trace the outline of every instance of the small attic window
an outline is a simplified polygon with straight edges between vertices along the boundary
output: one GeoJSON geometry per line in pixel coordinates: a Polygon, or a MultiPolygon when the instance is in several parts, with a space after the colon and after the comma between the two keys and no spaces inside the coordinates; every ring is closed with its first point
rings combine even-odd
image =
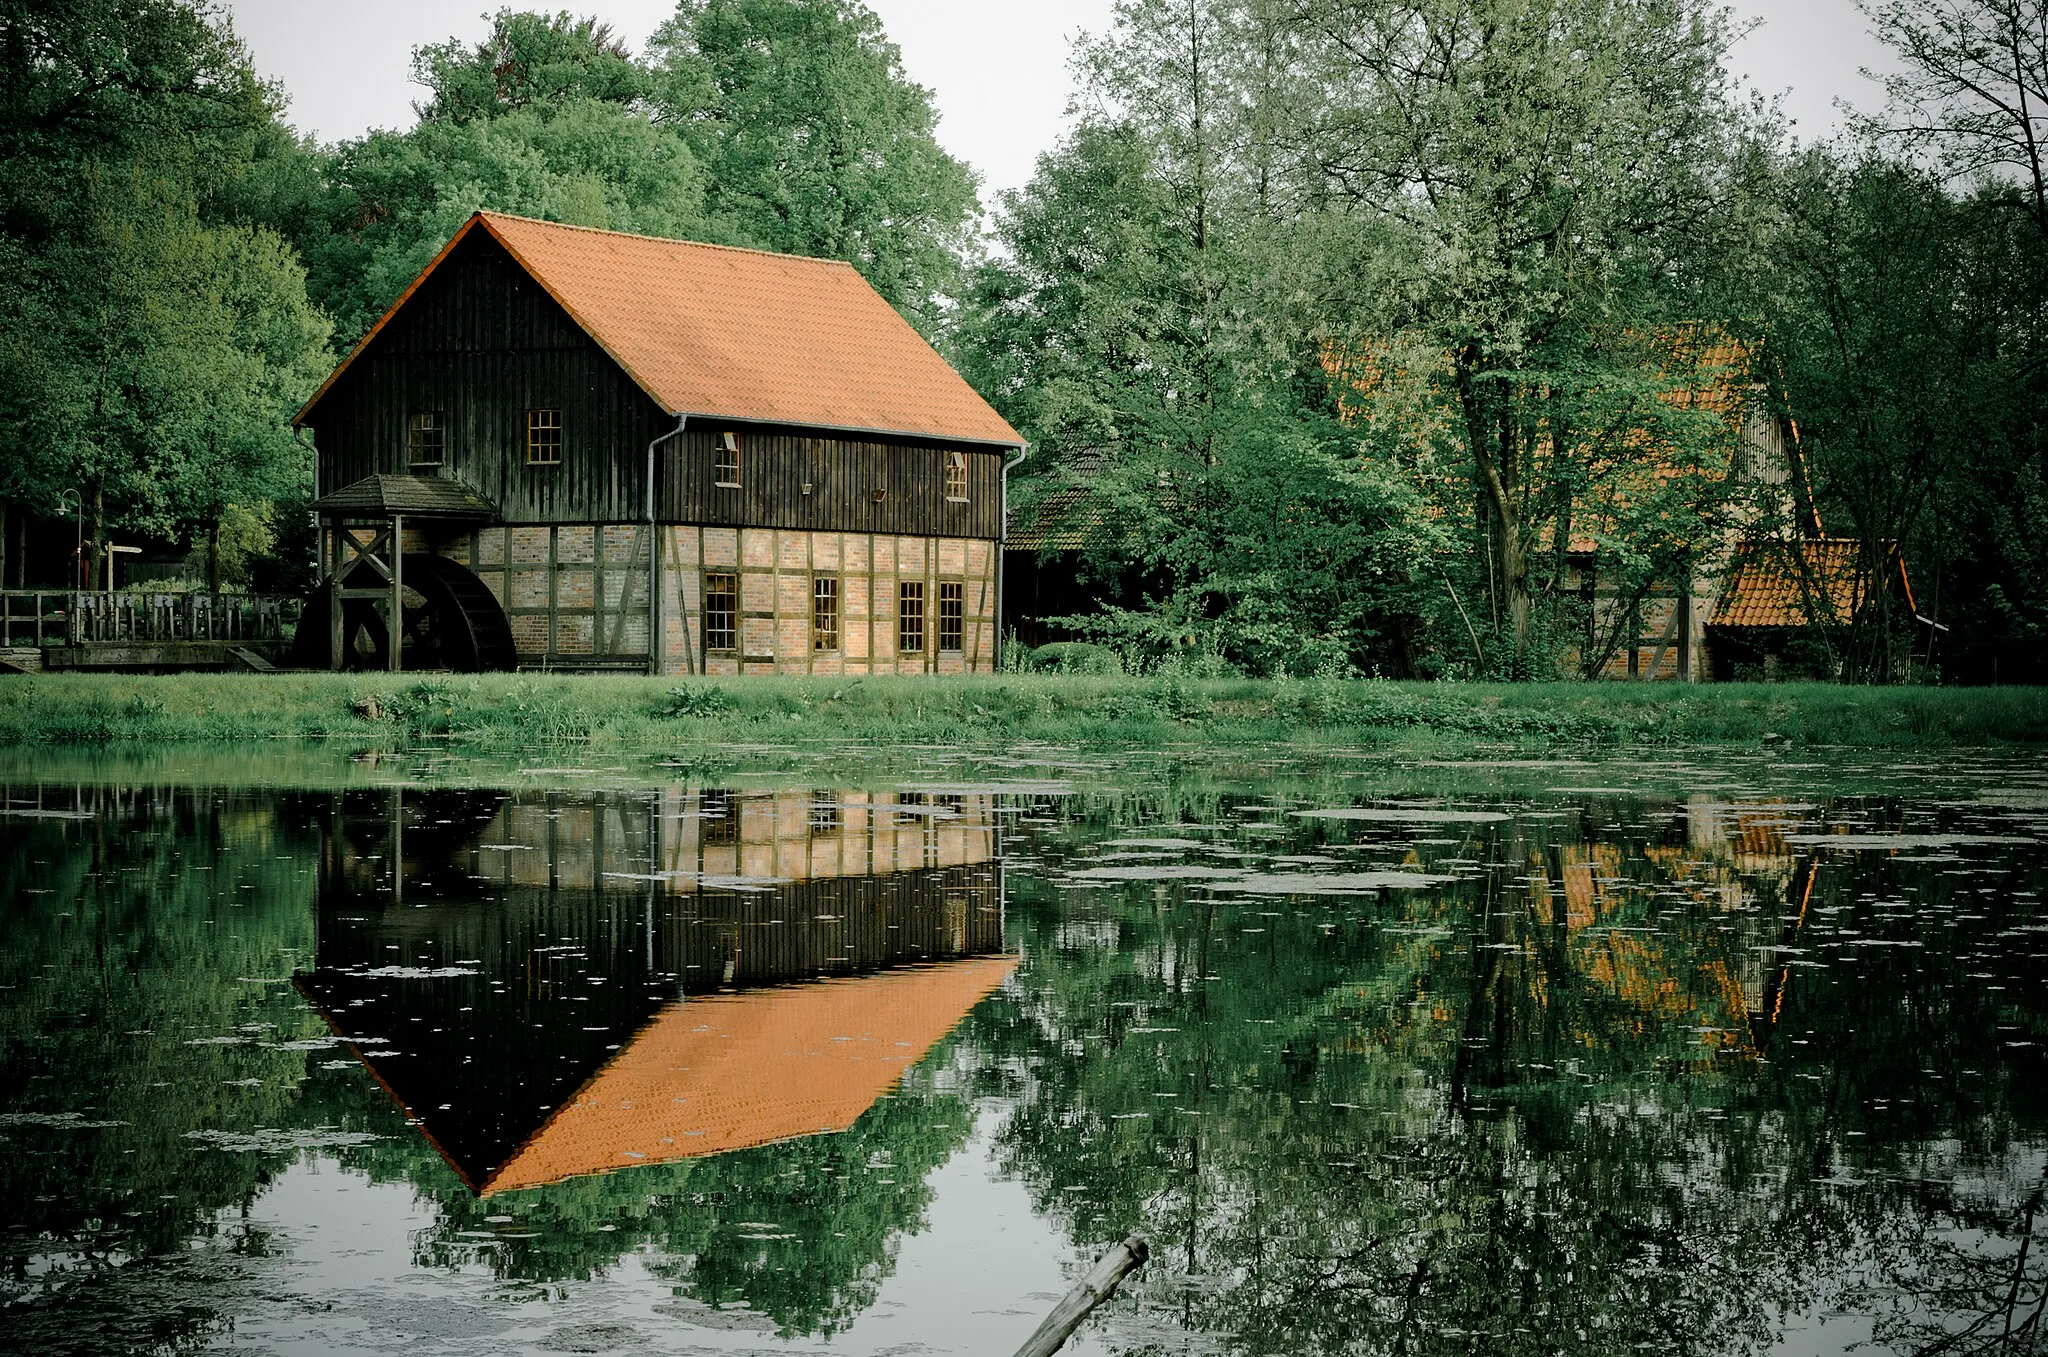
{"type": "Polygon", "coordinates": [[[741,484],[739,441],[735,432],[727,431],[718,435],[714,449],[714,481],[719,487],[738,488],[741,484]]]}
{"type": "Polygon", "coordinates": [[[446,438],[445,412],[437,411],[414,412],[410,417],[408,428],[409,465],[415,470],[441,467],[444,462],[446,438]]]}
{"type": "Polygon", "coordinates": [[[563,455],[563,418],[561,410],[537,408],[526,411],[526,462],[533,466],[552,466],[561,464],[563,455]]]}
{"type": "Polygon", "coordinates": [[[945,498],[950,502],[966,502],[968,498],[968,476],[964,454],[956,451],[946,453],[944,473],[945,498]]]}

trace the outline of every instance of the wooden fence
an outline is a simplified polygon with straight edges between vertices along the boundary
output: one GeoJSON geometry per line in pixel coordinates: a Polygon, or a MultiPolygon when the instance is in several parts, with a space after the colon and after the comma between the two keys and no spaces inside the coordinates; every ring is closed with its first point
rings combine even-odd
{"type": "Polygon", "coordinates": [[[294,596],[189,592],[105,592],[0,590],[0,647],[73,647],[100,644],[157,644],[177,642],[275,642],[289,639],[302,603],[294,596]]]}

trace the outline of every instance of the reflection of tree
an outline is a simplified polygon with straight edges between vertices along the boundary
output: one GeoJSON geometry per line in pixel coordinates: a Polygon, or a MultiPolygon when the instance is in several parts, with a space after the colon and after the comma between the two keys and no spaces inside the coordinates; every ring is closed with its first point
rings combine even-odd
{"type": "Polygon", "coordinates": [[[1895,1351],[1927,1357],[2015,1357],[2048,1352],[2048,1233],[2042,1222],[2048,1167],[2029,1184],[2022,1173],[1963,1185],[1929,1184],[1911,1189],[1915,1209],[1900,1212],[1876,1251],[1869,1279],[1850,1289],[1843,1304],[1876,1317],[1874,1336],[1895,1351]]]}
{"type": "Polygon", "coordinates": [[[68,792],[42,809],[89,812],[92,818],[12,820],[0,842],[0,987],[0,1115],[0,1199],[8,1203],[0,1238],[8,1280],[0,1285],[0,1338],[12,1332],[29,1351],[97,1332],[115,1349],[170,1344],[218,1323],[207,1286],[227,1272],[218,1252],[260,1252],[264,1239],[228,1213],[248,1207],[286,1156],[209,1149],[191,1133],[288,1124],[309,1054],[287,1044],[322,1031],[286,986],[269,983],[312,947],[311,880],[297,864],[311,845],[277,820],[257,797],[68,792]]]}
{"type": "MultiPolygon", "coordinates": [[[[600,1276],[628,1253],[651,1248],[650,1269],[674,1282],[680,1292],[712,1305],[744,1301],[789,1333],[838,1330],[869,1305],[892,1270],[901,1238],[920,1229],[931,1194],[924,1180],[966,1140],[974,1114],[964,1098],[914,1074],[899,1092],[882,1100],[847,1131],[708,1158],[646,1166],[478,1199],[425,1143],[410,1133],[378,1091],[352,1079],[312,1085],[327,1124],[397,1130],[390,1138],[338,1150],[344,1165],[379,1181],[407,1181],[436,1206],[435,1223],[414,1239],[415,1263],[432,1269],[482,1265],[506,1281],[548,1283],[600,1276]]],[[[942,1045],[925,1068],[944,1067],[949,1047],[942,1045]]]]}
{"type": "MultiPolygon", "coordinates": [[[[985,1043],[1034,1071],[999,1142],[1014,1172],[1087,1245],[1140,1225],[1155,1239],[1149,1306],[1244,1352],[1753,1351],[1771,1344],[1780,1308],[1821,1306],[1867,1261],[1951,1326],[1988,1312],[1992,1277],[2019,1278],[2012,1310],[2039,1300],[2011,1193],[1991,1251],[1923,1199],[1875,1190],[1846,1175],[1916,1137],[1960,1136],[1977,1163],[1998,1144],[2040,1134],[2038,1120],[2015,1122],[2004,1081],[1955,1078],[1995,1059],[1997,1025],[2038,1026],[2042,986],[1986,1004],[1962,975],[1973,945],[1915,946],[1914,929],[1942,928],[1943,877],[1882,859],[1831,860],[1819,876],[1741,823],[1724,839],[1645,818],[1602,822],[1587,814],[1575,824],[1492,826],[1439,853],[1483,865],[1451,888],[1379,899],[1236,903],[1179,882],[1142,882],[1113,897],[1019,893],[1011,917],[1030,958],[1019,1006],[983,1023],[985,1043]],[[1797,942],[1809,909],[1825,910],[1856,941],[1822,971],[1762,964],[1797,942]],[[1920,1244],[1885,1243],[1947,1232],[1953,1261],[1920,1244]],[[1895,909],[1909,889],[1922,892],[1921,914],[1895,909]]],[[[1052,826],[1031,849],[1057,858],[1066,831],[1052,826]]],[[[1318,849],[1317,831],[1301,830],[1275,852],[1318,849]]]]}

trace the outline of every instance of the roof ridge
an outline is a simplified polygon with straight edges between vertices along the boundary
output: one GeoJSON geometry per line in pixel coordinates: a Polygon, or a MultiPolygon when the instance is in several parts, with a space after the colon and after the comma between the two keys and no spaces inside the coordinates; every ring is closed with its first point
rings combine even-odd
{"type": "Polygon", "coordinates": [[[754,247],[743,247],[676,237],[668,237],[561,222],[492,210],[479,209],[474,213],[476,217],[539,225],[551,228],[704,249],[765,256],[780,259],[837,266],[857,270],[847,261],[830,257],[814,256],[754,247]]]}

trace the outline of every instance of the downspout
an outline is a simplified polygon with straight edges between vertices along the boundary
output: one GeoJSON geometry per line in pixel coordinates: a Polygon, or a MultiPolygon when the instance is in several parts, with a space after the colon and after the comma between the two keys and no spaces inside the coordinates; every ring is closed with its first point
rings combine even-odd
{"type": "Polygon", "coordinates": [[[1007,490],[1009,473],[1026,459],[1030,446],[1026,443],[1018,446],[1014,460],[1006,460],[1001,467],[1000,490],[1000,517],[995,590],[995,650],[994,665],[997,672],[1002,672],[1005,648],[1004,611],[1008,514],[1007,507],[1007,490]]]}
{"type": "MultiPolygon", "coordinates": [[[[648,673],[655,676],[661,672],[662,650],[660,601],[661,597],[660,561],[661,555],[657,538],[656,497],[656,450],[660,444],[683,433],[687,427],[688,414],[677,413],[675,428],[653,439],[647,447],[645,509],[649,548],[648,610],[649,644],[648,673]]],[[[688,640],[685,627],[685,646],[687,652],[688,640]]]]}
{"type": "MultiPolygon", "coordinates": [[[[302,426],[295,421],[288,425],[294,442],[310,455],[313,479],[312,501],[317,502],[320,497],[320,469],[317,448],[305,438],[302,426]]],[[[323,567],[327,565],[329,558],[328,546],[318,513],[309,509],[309,516],[312,520],[315,531],[317,562],[323,567]]]]}

